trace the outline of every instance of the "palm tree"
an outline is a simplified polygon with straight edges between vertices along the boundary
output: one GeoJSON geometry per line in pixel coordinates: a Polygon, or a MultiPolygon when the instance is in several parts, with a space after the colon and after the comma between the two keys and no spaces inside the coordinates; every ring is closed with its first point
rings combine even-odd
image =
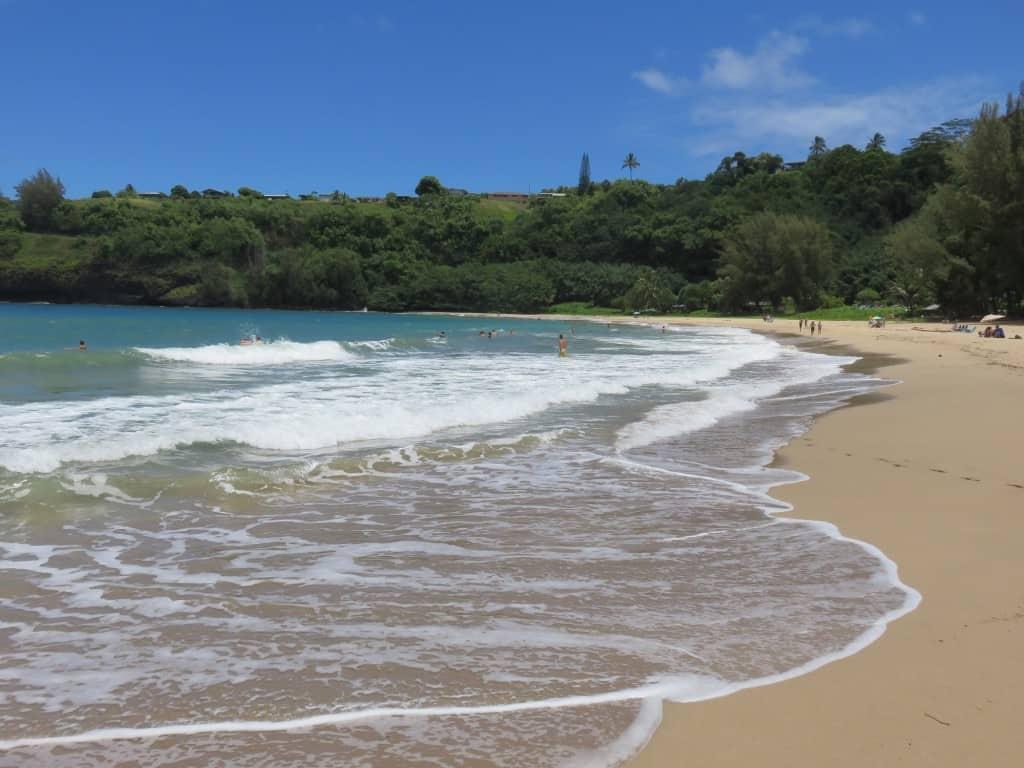
{"type": "Polygon", "coordinates": [[[824,138],[816,135],[812,144],[809,149],[809,157],[813,158],[815,157],[819,157],[825,154],[828,150],[826,142],[824,138]]]}
{"type": "Polygon", "coordinates": [[[633,169],[637,168],[640,165],[634,153],[629,152],[623,162],[622,167],[629,169],[630,180],[632,181],[632,175],[633,169]]]}
{"type": "Polygon", "coordinates": [[[886,138],[881,134],[876,132],[866,145],[866,150],[870,151],[875,150],[880,150],[884,149],[886,142],[886,138]]]}

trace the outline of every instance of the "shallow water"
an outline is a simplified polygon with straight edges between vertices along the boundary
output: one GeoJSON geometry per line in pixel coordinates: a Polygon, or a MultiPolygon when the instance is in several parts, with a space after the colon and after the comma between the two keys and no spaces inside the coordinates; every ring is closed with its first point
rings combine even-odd
{"type": "Polygon", "coordinates": [[[799,476],[767,467],[772,450],[806,427],[809,419],[880,383],[840,368],[852,359],[813,354],[737,329],[655,329],[547,322],[366,314],[0,305],[0,765],[96,766],[141,760],[148,765],[606,765],[636,749],[657,722],[660,698],[698,699],[805,668],[853,650],[916,599],[877,550],[842,538],[828,526],[771,517],[784,508],[764,494],[770,486],[799,476]],[[570,358],[555,355],[559,332],[571,336],[570,358]],[[243,348],[237,338],[257,333],[270,342],[243,348]]]}

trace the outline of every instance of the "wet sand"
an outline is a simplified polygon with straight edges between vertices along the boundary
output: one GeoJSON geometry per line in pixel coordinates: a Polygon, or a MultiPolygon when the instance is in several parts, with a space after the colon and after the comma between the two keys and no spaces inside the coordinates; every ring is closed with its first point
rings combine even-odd
{"type": "MultiPolygon", "coordinates": [[[[819,343],[855,349],[867,365],[887,363],[879,374],[902,382],[817,420],[811,430],[779,452],[777,461],[810,475],[807,482],[775,489],[774,495],[795,505],[793,516],[832,521],[847,535],[875,544],[897,563],[901,579],[924,595],[920,608],[890,625],[882,638],[863,651],[799,678],[697,704],[667,704],[661,725],[645,749],[629,764],[634,767],[690,765],[709,766],[1005,766],[1020,761],[1020,706],[1024,699],[1024,522],[1024,340],[988,339],[945,331],[946,325],[896,324],[875,331],[861,322],[827,322],[819,343]]],[[[772,333],[798,333],[796,321],[684,320],[664,321],[741,326],[772,333]]],[[[1007,327],[1008,335],[1024,334],[1022,327],[1007,327]]]]}

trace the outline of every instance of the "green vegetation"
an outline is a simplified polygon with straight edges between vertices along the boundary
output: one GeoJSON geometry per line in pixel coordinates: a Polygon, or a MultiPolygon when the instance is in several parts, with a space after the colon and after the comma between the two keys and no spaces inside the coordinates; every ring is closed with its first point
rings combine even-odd
{"type": "Polygon", "coordinates": [[[792,317],[819,320],[849,320],[858,321],[867,320],[873,317],[878,316],[888,319],[900,318],[906,314],[906,308],[901,306],[858,307],[854,306],[840,306],[842,307],[822,308],[796,314],[792,317]]]}
{"type": "Polygon", "coordinates": [[[18,196],[21,217],[27,228],[38,231],[46,231],[53,226],[53,214],[63,200],[65,189],[61,181],[51,176],[47,169],[41,169],[33,176],[24,180],[14,188],[18,196]]]}
{"type": "MultiPolygon", "coordinates": [[[[17,201],[0,197],[0,299],[407,310],[610,312],[679,310],[708,315],[725,312],[803,314],[827,320],[891,314],[897,304],[913,312],[937,302],[950,317],[995,311],[1024,312],[1024,92],[1009,99],[1005,110],[987,105],[975,121],[954,120],[925,132],[900,153],[891,153],[878,133],[861,149],[848,145],[830,149],[823,137],[815,137],[806,162],[785,164],[778,155],[732,153],[705,179],[658,186],[639,179],[595,182],[589,178],[589,156],[582,156],[578,183],[523,201],[476,197],[445,188],[435,176],[419,179],[416,198],[391,195],[380,201],[357,201],[340,192],[277,200],[247,186],[235,193],[175,185],[167,195],[140,197],[129,183],[114,195],[104,189],[82,200],[64,200],[62,182],[43,170],[17,186],[17,201]]],[[[631,152],[623,163],[631,178],[639,163],[631,152]]]]}
{"type": "Polygon", "coordinates": [[[581,302],[565,302],[553,305],[547,310],[552,314],[569,315],[621,315],[624,311],[619,308],[594,306],[595,305],[580,301],[581,302]]]}

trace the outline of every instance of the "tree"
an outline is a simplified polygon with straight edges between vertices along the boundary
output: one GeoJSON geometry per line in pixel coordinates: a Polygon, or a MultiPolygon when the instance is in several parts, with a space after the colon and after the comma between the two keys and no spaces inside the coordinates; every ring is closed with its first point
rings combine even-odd
{"type": "Polygon", "coordinates": [[[831,273],[832,246],[827,228],[817,221],[804,217],[764,212],[746,219],[726,237],[721,258],[720,272],[725,284],[724,300],[734,310],[752,302],[768,302],[774,311],[779,308],[784,298],[791,297],[799,307],[815,307],[823,288],[831,273]]]}
{"type": "Polygon", "coordinates": [[[678,295],[678,301],[685,306],[687,310],[705,309],[709,307],[713,300],[713,287],[711,281],[705,280],[698,283],[688,283],[681,289],[678,295]]]}
{"type": "Polygon", "coordinates": [[[215,217],[204,222],[193,230],[193,239],[194,249],[205,259],[227,263],[230,267],[254,269],[261,265],[265,248],[264,238],[251,222],[238,218],[226,218],[215,217]]]}
{"type": "Polygon", "coordinates": [[[665,285],[663,280],[653,271],[642,273],[623,298],[624,308],[628,311],[637,311],[656,310],[660,312],[668,311],[674,301],[675,297],[672,291],[665,285]]]}
{"type": "Polygon", "coordinates": [[[94,191],[91,195],[91,199],[102,199],[109,198],[113,197],[112,193],[107,189],[94,191]]]}
{"type": "MultiPolygon", "coordinates": [[[[935,219],[941,224],[955,222],[956,229],[965,234],[949,245],[962,257],[970,258],[979,269],[978,282],[991,304],[1014,312],[1024,299],[1024,85],[1019,94],[1007,98],[1007,112],[1001,116],[997,104],[985,105],[957,155],[958,177],[963,186],[958,195],[948,196],[949,202],[935,219]]],[[[941,200],[940,190],[933,197],[941,200]]]]}
{"type": "Polygon", "coordinates": [[[873,306],[882,300],[881,294],[873,288],[868,287],[860,290],[856,295],[857,302],[862,305],[869,305],[873,306]]]}
{"type": "Polygon", "coordinates": [[[116,196],[119,198],[133,198],[137,196],[137,194],[132,184],[128,183],[122,190],[118,192],[116,196]]]}
{"type": "Polygon", "coordinates": [[[866,146],[866,151],[880,150],[884,150],[886,143],[886,139],[884,135],[876,132],[868,142],[866,146]]]}
{"type": "Polygon", "coordinates": [[[441,194],[445,191],[443,186],[437,177],[430,175],[421,177],[415,189],[415,195],[420,196],[441,194]]]}
{"type": "Polygon", "coordinates": [[[46,231],[51,227],[53,215],[58,206],[63,202],[65,189],[60,179],[54,177],[45,169],[40,169],[35,175],[24,180],[15,187],[18,198],[21,217],[26,227],[32,231],[46,231]]]}
{"type": "Polygon", "coordinates": [[[189,190],[183,185],[178,184],[172,187],[170,192],[170,196],[175,199],[186,199],[190,197],[189,190]]]}
{"type": "Polygon", "coordinates": [[[591,185],[590,170],[590,162],[588,153],[584,152],[582,156],[580,167],[577,191],[580,196],[586,195],[590,190],[591,185]]]}
{"type": "Polygon", "coordinates": [[[828,151],[827,145],[825,139],[820,136],[815,136],[812,144],[809,148],[809,158],[816,158],[825,155],[828,151]]]}
{"type": "Polygon", "coordinates": [[[244,186],[239,188],[237,192],[239,197],[255,199],[261,199],[265,196],[261,192],[255,189],[244,186]]]}
{"type": "Polygon", "coordinates": [[[935,231],[927,216],[921,215],[900,225],[886,240],[886,247],[895,271],[895,276],[891,288],[893,296],[904,303],[911,311],[933,301],[936,297],[942,283],[948,276],[954,259],[939,240],[935,231]]]}
{"type": "Polygon", "coordinates": [[[623,162],[622,167],[624,168],[628,168],[631,181],[633,177],[633,170],[638,167],[640,164],[633,152],[629,152],[623,162]]]}

